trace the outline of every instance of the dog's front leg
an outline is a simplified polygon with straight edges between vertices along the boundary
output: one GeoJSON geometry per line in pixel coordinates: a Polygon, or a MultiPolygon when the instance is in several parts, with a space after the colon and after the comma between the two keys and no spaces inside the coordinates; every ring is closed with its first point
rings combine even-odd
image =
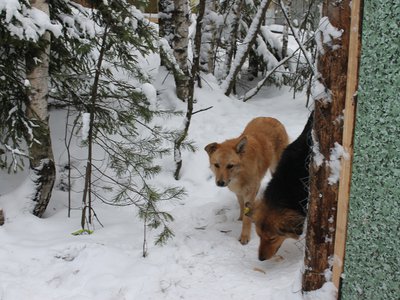
{"type": "Polygon", "coordinates": [[[244,197],[242,203],[241,207],[242,225],[242,230],[241,235],[239,240],[241,244],[245,245],[246,244],[250,241],[251,233],[252,220],[250,216],[248,214],[251,210],[253,206],[254,201],[256,194],[256,192],[252,192],[248,197],[244,197]]]}
{"type": "Polygon", "coordinates": [[[244,214],[243,216],[242,223],[242,230],[241,235],[239,240],[242,245],[246,245],[250,240],[251,232],[251,228],[252,222],[251,218],[244,214]]]}
{"type": "Polygon", "coordinates": [[[237,194],[237,199],[239,203],[240,209],[240,214],[238,220],[241,221],[243,220],[245,206],[244,208],[244,197],[240,195],[237,194]]]}

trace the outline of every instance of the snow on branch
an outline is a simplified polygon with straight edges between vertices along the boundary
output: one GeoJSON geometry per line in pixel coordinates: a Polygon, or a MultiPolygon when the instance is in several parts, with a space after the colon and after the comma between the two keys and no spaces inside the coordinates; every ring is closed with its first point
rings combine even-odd
{"type": "Polygon", "coordinates": [[[14,172],[16,172],[18,167],[18,157],[24,157],[29,158],[29,155],[22,150],[17,148],[15,148],[15,149],[10,146],[6,144],[4,144],[4,146],[9,153],[11,154],[12,160],[12,164],[14,172]]]}
{"type": "Polygon", "coordinates": [[[4,22],[5,27],[10,31],[11,35],[16,37],[21,40],[29,40],[38,41],[41,36],[47,31],[51,32],[55,36],[57,37],[61,35],[62,26],[59,24],[53,24],[46,13],[36,8],[31,7],[18,0],[0,0],[0,16],[4,14],[6,16],[1,18],[1,22],[4,22]]]}
{"type": "MultiPolygon", "coordinates": [[[[288,61],[296,54],[299,49],[300,51],[300,47],[295,50],[288,56],[281,60],[275,64],[274,68],[267,72],[267,73],[262,80],[258,82],[256,86],[244,94],[241,98],[242,101],[245,102],[256,95],[264,85],[268,79],[274,72],[288,61]]],[[[303,44],[305,44],[309,43],[315,37],[312,37],[303,44]]]]}
{"type": "Polygon", "coordinates": [[[290,59],[294,56],[298,49],[294,51],[293,52],[290,56],[288,56],[277,63],[274,68],[267,72],[267,73],[262,80],[257,83],[256,87],[253,88],[244,94],[241,98],[242,101],[245,102],[256,95],[264,85],[268,79],[278,68],[284,64],[290,59]]]}
{"type": "Polygon", "coordinates": [[[228,74],[225,80],[222,82],[221,87],[225,94],[225,95],[229,95],[233,87],[234,81],[241,67],[245,61],[250,49],[253,45],[256,39],[258,33],[265,17],[266,12],[272,0],[263,0],[260,4],[257,12],[250,26],[246,36],[242,44],[239,45],[237,50],[236,55],[228,74]]]}
{"type": "Polygon", "coordinates": [[[173,71],[175,73],[179,76],[185,76],[185,74],[181,68],[179,66],[173,53],[173,51],[168,42],[165,38],[161,38],[159,41],[160,51],[160,53],[173,71]]]}

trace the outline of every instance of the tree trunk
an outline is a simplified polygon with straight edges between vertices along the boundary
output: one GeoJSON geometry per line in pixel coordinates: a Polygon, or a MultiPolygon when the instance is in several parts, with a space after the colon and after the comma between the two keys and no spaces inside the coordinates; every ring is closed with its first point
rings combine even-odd
{"type": "Polygon", "coordinates": [[[320,32],[316,38],[319,49],[317,61],[317,68],[319,75],[314,87],[315,112],[313,133],[314,147],[314,154],[310,169],[310,195],[306,239],[305,262],[305,272],[303,276],[303,291],[319,290],[326,281],[330,280],[329,275],[332,269],[334,249],[339,180],[340,159],[346,155],[341,147],[343,131],[343,112],[345,107],[350,25],[350,0],[344,0],[338,5],[331,1],[325,0],[323,7],[323,17],[320,23],[320,32]]]}
{"type": "Polygon", "coordinates": [[[231,28],[230,37],[230,43],[228,46],[226,58],[224,62],[225,66],[224,67],[225,73],[226,71],[225,77],[227,77],[229,73],[232,61],[235,55],[237,46],[237,40],[239,31],[239,27],[243,3],[243,0],[236,0],[232,8],[233,13],[234,17],[232,22],[233,23],[229,24],[231,28]]]}
{"type": "Polygon", "coordinates": [[[2,208],[0,208],[0,226],[4,225],[5,220],[4,213],[2,208]]]}
{"type": "MultiPolygon", "coordinates": [[[[26,113],[27,117],[35,126],[32,133],[34,140],[28,136],[28,140],[32,140],[29,148],[31,177],[35,184],[35,191],[32,199],[35,203],[33,210],[33,214],[40,217],[42,216],[50,200],[55,178],[55,167],[52,149],[49,125],[48,123],[49,117],[47,105],[48,105],[48,76],[50,45],[50,33],[46,32],[40,39],[40,43],[46,45],[44,49],[40,49],[38,46],[29,50],[26,57],[27,78],[30,82],[29,97],[29,103],[27,103],[26,113]]],[[[49,15],[49,9],[48,2],[44,0],[31,1],[31,6],[38,9],[49,15]]]]}
{"type": "Polygon", "coordinates": [[[235,82],[235,80],[249,53],[256,40],[259,30],[265,18],[266,12],[272,0],[263,0],[260,4],[256,15],[250,26],[247,34],[241,46],[238,50],[235,58],[230,69],[228,76],[222,84],[222,88],[225,92],[225,95],[229,96],[233,90],[235,82]]]}
{"type": "MultiPolygon", "coordinates": [[[[283,59],[287,56],[288,44],[289,26],[289,21],[286,21],[285,26],[284,24],[282,39],[283,37],[282,45],[282,49],[281,58],[283,59]]],[[[291,22],[291,5],[292,1],[290,0],[286,0],[286,5],[288,17],[288,18],[291,22]]]]}
{"type": "Polygon", "coordinates": [[[174,4],[175,8],[173,15],[174,28],[175,28],[174,34],[172,42],[172,48],[177,62],[180,68],[185,75],[183,76],[175,76],[176,89],[177,97],[185,102],[188,101],[189,95],[189,79],[188,56],[188,45],[189,20],[189,5],[187,0],[174,0],[174,4]]]}
{"type": "MultiPolygon", "coordinates": [[[[174,1],[172,0],[159,0],[158,3],[158,10],[159,10],[158,14],[159,16],[158,20],[159,28],[159,37],[167,40],[171,48],[172,48],[172,39],[174,31],[174,27],[172,15],[174,10],[174,1]]],[[[161,65],[166,66],[169,64],[165,61],[163,56],[161,56],[161,65]]]]}
{"type": "Polygon", "coordinates": [[[201,30],[202,26],[201,24],[203,19],[205,8],[205,0],[200,0],[199,5],[199,11],[196,26],[196,30],[194,42],[193,55],[193,62],[191,70],[191,74],[189,82],[189,86],[187,102],[187,109],[186,116],[184,122],[184,127],[180,134],[174,142],[174,157],[176,168],[174,174],[174,178],[179,181],[180,175],[180,171],[182,167],[181,147],[183,143],[187,136],[189,129],[193,113],[194,91],[194,84],[196,76],[200,70],[200,59],[199,55],[201,47],[201,30]]]}
{"type": "MultiPolygon", "coordinates": [[[[214,73],[214,56],[216,40],[216,34],[217,26],[212,16],[217,10],[217,5],[216,1],[210,0],[206,0],[204,4],[204,17],[202,21],[202,32],[201,39],[202,37],[201,45],[200,62],[201,70],[208,73],[214,73]]],[[[200,15],[200,8],[199,13],[200,15]]]]}

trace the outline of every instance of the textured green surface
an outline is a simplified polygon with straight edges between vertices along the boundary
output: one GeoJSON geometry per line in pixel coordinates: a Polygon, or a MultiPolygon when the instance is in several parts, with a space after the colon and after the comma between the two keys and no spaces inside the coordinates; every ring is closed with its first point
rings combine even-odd
{"type": "Polygon", "coordinates": [[[355,148],[350,206],[349,225],[344,275],[341,299],[396,300],[400,298],[400,133],[400,0],[364,0],[364,9],[360,79],[355,137],[355,148]]]}

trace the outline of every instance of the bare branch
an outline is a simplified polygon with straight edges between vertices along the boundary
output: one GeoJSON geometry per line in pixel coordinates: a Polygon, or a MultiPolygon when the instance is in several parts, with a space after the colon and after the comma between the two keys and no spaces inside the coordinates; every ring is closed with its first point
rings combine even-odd
{"type": "Polygon", "coordinates": [[[307,52],[304,47],[304,46],[300,40],[300,39],[297,33],[294,29],[293,25],[288,15],[287,9],[282,0],[280,0],[279,3],[280,6],[282,10],[284,16],[293,34],[293,36],[295,39],[306,60],[309,65],[312,72],[315,77],[316,73],[313,63],[310,60],[309,55],[308,57],[307,52]]]}
{"type": "Polygon", "coordinates": [[[210,106],[210,107],[203,109],[201,109],[192,113],[192,115],[202,112],[206,111],[213,108],[213,106],[210,106]]]}
{"type": "MultiPolygon", "coordinates": [[[[278,62],[278,64],[266,74],[264,78],[257,84],[257,86],[246,93],[240,99],[244,102],[248,101],[248,100],[256,95],[264,85],[265,83],[268,79],[278,68],[284,64],[295,55],[298,50],[300,50],[300,46],[290,55],[278,62]]],[[[305,45],[314,39],[314,35],[304,43],[305,45]]]]}

